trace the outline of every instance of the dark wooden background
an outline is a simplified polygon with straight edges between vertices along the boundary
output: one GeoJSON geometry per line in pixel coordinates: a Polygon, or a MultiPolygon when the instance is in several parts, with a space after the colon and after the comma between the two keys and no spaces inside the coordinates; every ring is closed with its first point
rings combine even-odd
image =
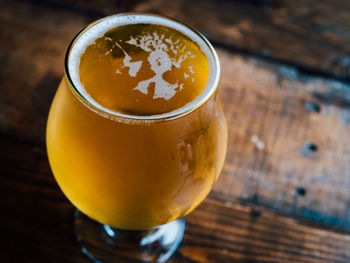
{"type": "Polygon", "coordinates": [[[82,27],[101,17],[119,12],[136,11],[159,13],[179,19],[193,26],[206,35],[217,49],[222,64],[221,92],[229,125],[229,140],[228,153],[223,172],[209,197],[188,218],[185,239],[171,262],[343,262],[350,262],[350,1],[344,0],[293,1],[273,0],[158,0],[40,1],[0,0],[0,256],[0,262],[89,262],[81,253],[73,234],[73,207],[63,195],[52,177],[45,150],[45,124],[51,101],[63,73],[63,58],[69,42],[82,27]]]}

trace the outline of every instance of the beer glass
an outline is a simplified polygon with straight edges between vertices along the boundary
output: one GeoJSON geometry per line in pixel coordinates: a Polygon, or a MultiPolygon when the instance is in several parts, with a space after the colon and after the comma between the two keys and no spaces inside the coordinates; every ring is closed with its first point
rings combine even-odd
{"type": "MultiPolygon", "coordinates": [[[[65,72],[52,103],[47,123],[47,151],[52,171],[59,186],[67,197],[77,209],[75,215],[76,236],[85,254],[95,262],[164,262],[175,252],[183,237],[185,226],[184,216],[198,206],[209,193],[213,184],[217,179],[223,166],[227,143],[227,129],[222,107],[217,91],[220,72],[220,66],[215,50],[204,36],[182,23],[159,15],[136,13],[127,13],[106,17],[91,24],[84,29],[74,38],[67,51],[65,61],[65,72]],[[82,53],[96,38],[110,29],[138,24],[147,25],[148,30],[152,30],[152,25],[163,26],[166,33],[168,29],[180,32],[201,49],[207,62],[208,70],[205,85],[199,95],[183,106],[163,112],[150,114],[130,111],[115,110],[97,101],[99,88],[93,96],[83,88],[81,80],[79,65],[82,53]]],[[[170,85],[165,79],[164,74],[171,74],[172,68],[179,69],[179,62],[158,50],[158,54],[154,55],[154,49],[143,61],[143,65],[149,62],[155,74],[148,82],[154,81],[153,98],[159,99],[161,107],[167,106],[168,98],[181,90],[183,86],[179,81],[170,85]],[[154,61],[160,64],[158,69],[153,63],[154,61]],[[164,85],[168,88],[172,88],[178,85],[172,90],[165,90],[164,85]]],[[[131,65],[128,72],[133,79],[137,70],[142,71],[141,62],[133,62],[132,55],[117,43],[124,63],[131,65]]],[[[137,87],[141,87],[139,95],[144,97],[146,89],[139,83],[137,87]]],[[[187,69],[196,76],[190,65],[187,69]]],[[[128,40],[130,45],[140,42],[128,40]]],[[[159,37],[152,33],[148,38],[159,37]]],[[[101,79],[101,89],[106,81],[101,79]]],[[[196,59],[196,53],[190,56],[196,59]]],[[[127,84],[120,84],[120,89],[127,84]]],[[[169,47],[174,45],[168,41],[169,47]]],[[[93,66],[93,71],[99,69],[93,66]]],[[[181,73],[187,79],[186,73],[181,73]]]]}

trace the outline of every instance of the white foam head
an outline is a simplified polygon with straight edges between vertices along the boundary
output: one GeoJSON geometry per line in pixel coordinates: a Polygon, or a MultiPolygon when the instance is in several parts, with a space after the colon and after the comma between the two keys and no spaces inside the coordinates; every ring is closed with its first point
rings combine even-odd
{"type": "Polygon", "coordinates": [[[203,104],[215,91],[218,84],[220,72],[220,64],[216,52],[207,39],[199,33],[185,25],[165,17],[157,15],[149,14],[126,13],[110,16],[97,21],[93,23],[76,36],[68,50],[66,61],[66,72],[74,90],[83,98],[85,105],[89,107],[93,106],[92,110],[97,109],[97,112],[108,118],[123,118],[135,120],[153,120],[174,118],[197,108],[203,104]],[[155,115],[145,116],[131,115],[113,111],[103,106],[93,99],[85,90],[80,80],[79,73],[80,56],[84,53],[87,46],[92,43],[98,38],[102,37],[109,30],[120,26],[133,24],[152,24],[164,26],[171,28],[180,32],[188,37],[198,45],[207,58],[209,66],[209,77],[205,89],[192,101],[182,107],[170,112],[155,115]]]}

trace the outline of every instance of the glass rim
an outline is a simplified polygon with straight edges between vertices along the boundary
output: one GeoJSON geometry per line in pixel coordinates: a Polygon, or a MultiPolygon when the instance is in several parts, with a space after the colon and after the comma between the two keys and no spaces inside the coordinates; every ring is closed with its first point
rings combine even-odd
{"type": "MultiPolygon", "coordinates": [[[[220,63],[216,51],[207,38],[198,31],[190,26],[173,18],[158,14],[139,12],[124,12],[101,18],[89,24],[76,34],[70,43],[65,54],[64,64],[64,73],[68,85],[73,93],[81,103],[85,105],[88,109],[108,119],[117,120],[124,122],[137,121],[147,122],[148,121],[163,121],[175,119],[185,116],[204,105],[215,93],[218,87],[220,75],[220,63]],[[138,115],[126,114],[114,111],[107,111],[94,105],[76,86],[69,73],[69,60],[72,49],[78,39],[86,33],[90,29],[96,25],[112,17],[119,16],[137,16],[139,15],[156,17],[174,22],[189,30],[201,39],[210,52],[213,62],[211,66],[209,63],[209,69],[214,72],[209,72],[208,80],[205,87],[199,95],[187,104],[175,110],[159,114],[149,115],[138,115]],[[210,74],[214,74],[213,80],[210,82],[210,74]],[[189,105],[194,102],[197,102],[195,104],[189,105]],[[199,99],[200,95],[203,97],[199,99]],[[186,105],[193,106],[191,107],[186,106],[186,105]]],[[[184,34],[197,44],[200,45],[188,35],[184,34]]],[[[179,31],[177,28],[169,27],[175,30],[179,31]]],[[[210,59],[206,53],[207,60],[210,59]]]]}

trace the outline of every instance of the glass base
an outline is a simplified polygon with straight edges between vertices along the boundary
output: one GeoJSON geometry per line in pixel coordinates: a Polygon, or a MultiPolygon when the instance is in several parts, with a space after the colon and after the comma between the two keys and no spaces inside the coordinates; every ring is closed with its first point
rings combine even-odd
{"type": "Polygon", "coordinates": [[[147,230],[138,231],[136,230],[123,230],[100,223],[88,217],[77,209],[75,215],[75,225],[76,237],[82,248],[82,252],[90,258],[93,262],[98,263],[133,262],[164,262],[170,258],[177,249],[183,238],[185,227],[185,219],[182,218],[160,226],[147,230]]]}

